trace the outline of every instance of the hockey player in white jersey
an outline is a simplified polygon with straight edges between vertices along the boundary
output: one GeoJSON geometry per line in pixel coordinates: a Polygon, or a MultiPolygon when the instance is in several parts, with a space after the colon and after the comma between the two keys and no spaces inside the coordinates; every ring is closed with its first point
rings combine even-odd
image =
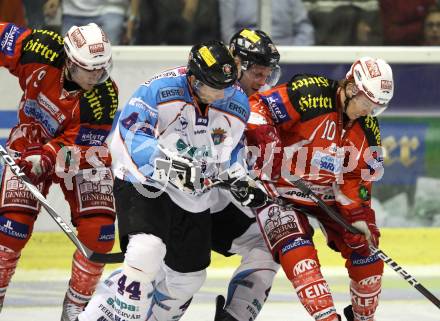
{"type": "MultiPolygon", "coordinates": [[[[212,249],[225,256],[230,256],[236,254],[242,256],[241,263],[234,273],[228,287],[226,301],[223,296],[218,296],[216,310],[215,321],[251,321],[256,319],[270,291],[274,278],[280,266],[275,263],[270,252],[265,244],[254,215],[249,207],[257,207],[261,205],[255,195],[248,194],[236,195],[236,201],[228,191],[222,190],[220,194],[220,201],[211,207],[212,217],[212,249]],[[253,204],[249,204],[248,199],[253,197],[253,204]],[[248,207],[240,206],[244,202],[248,207]]],[[[230,41],[230,49],[233,55],[240,61],[241,73],[239,80],[240,85],[248,97],[258,91],[268,89],[276,84],[280,77],[280,68],[278,64],[280,57],[279,53],[269,36],[262,31],[243,28],[233,35],[230,41]]]]}
{"type": "Polygon", "coordinates": [[[187,67],[176,68],[157,75],[139,87],[122,110],[111,146],[114,163],[115,179],[114,190],[121,248],[126,253],[122,269],[116,271],[100,285],[88,306],[79,316],[78,321],[163,320],[179,320],[191,302],[193,294],[199,290],[206,277],[205,269],[210,264],[211,236],[211,219],[209,207],[217,193],[205,186],[206,182],[222,173],[229,173],[229,168],[236,158],[234,154],[244,131],[249,115],[249,108],[247,97],[242,90],[234,85],[238,74],[234,59],[226,46],[216,40],[192,46],[187,67]]]}

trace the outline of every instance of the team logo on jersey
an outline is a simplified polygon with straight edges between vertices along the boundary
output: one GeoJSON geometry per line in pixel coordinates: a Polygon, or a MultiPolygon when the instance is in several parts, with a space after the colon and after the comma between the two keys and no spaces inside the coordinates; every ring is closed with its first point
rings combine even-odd
{"type": "Polygon", "coordinates": [[[101,129],[97,129],[86,127],[81,126],[79,131],[75,140],[75,144],[79,145],[88,146],[100,146],[103,144],[109,133],[109,131],[101,129]]]}
{"type": "Polygon", "coordinates": [[[226,131],[221,128],[214,128],[212,131],[211,136],[214,143],[214,145],[218,145],[224,142],[224,141],[226,137],[226,131]]]}
{"type": "Polygon", "coordinates": [[[4,54],[8,56],[12,56],[14,53],[16,42],[19,37],[26,29],[22,28],[19,27],[13,24],[8,24],[8,25],[4,30],[4,31],[0,37],[1,41],[0,46],[0,51],[4,53],[4,54]]]}
{"type": "Polygon", "coordinates": [[[274,121],[277,124],[283,123],[289,120],[290,120],[290,118],[287,112],[286,107],[283,102],[281,96],[278,92],[274,92],[267,96],[263,96],[263,94],[261,97],[264,102],[268,107],[274,121]]]}

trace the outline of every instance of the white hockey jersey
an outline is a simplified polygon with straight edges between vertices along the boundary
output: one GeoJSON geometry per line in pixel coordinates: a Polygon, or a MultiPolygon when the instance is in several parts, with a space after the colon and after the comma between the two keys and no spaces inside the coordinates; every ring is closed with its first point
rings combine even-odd
{"type": "MultiPolygon", "coordinates": [[[[249,117],[249,108],[247,96],[237,85],[225,89],[225,98],[207,106],[203,113],[194,101],[194,97],[187,78],[185,67],[179,67],[159,74],[140,86],[123,109],[119,118],[111,146],[115,176],[121,179],[135,183],[147,184],[158,188],[163,188],[153,178],[155,158],[165,158],[158,145],[170,151],[195,160],[202,166],[204,176],[208,178],[217,176],[220,166],[224,169],[237,161],[242,162],[237,157],[241,145],[239,143],[249,117]]],[[[177,205],[188,211],[199,212],[206,210],[213,201],[210,197],[216,198],[217,193],[208,192],[201,194],[188,193],[180,190],[168,184],[165,190],[177,205]]]]}

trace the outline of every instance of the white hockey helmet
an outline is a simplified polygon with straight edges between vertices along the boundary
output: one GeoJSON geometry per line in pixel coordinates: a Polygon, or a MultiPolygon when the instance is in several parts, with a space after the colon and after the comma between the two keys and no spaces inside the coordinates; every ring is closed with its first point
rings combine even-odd
{"type": "Polygon", "coordinates": [[[393,74],[390,65],[383,60],[369,57],[363,57],[355,61],[346,75],[346,79],[350,80],[354,79],[356,86],[369,100],[378,105],[373,111],[372,116],[376,116],[382,113],[388,106],[389,101],[393,98],[394,88],[393,74]]]}
{"type": "Polygon", "coordinates": [[[75,64],[88,71],[103,69],[106,71],[103,76],[103,82],[107,79],[110,73],[112,66],[112,54],[111,45],[109,40],[102,29],[96,23],[90,23],[84,26],[72,26],[68,31],[64,38],[64,47],[68,58],[75,64]]]}

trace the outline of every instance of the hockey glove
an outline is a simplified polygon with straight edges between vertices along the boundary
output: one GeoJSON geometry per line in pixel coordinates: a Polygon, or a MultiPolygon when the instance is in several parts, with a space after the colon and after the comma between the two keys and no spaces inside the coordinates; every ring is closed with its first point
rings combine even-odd
{"type": "Polygon", "coordinates": [[[164,185],[169,183],[181,190],[187,192],[191,192],[203,189],[203,180],[201,174],[201,168],[195,165],[189,160],[183,157],[174,155],[172,159],[155,159],[155,170],[152,178],[164,185]]]}
{"type": "Polygon", "coordinates": [[[380,233],[375,223],[375,215],[374,211],[370,208],[362,208],[352,211],[350,211],[347,220],[356,228],[364,234],[353,234],[346,230],[344,232],[343,238],[345,243],[352,249],[357,253],[363,256],[368,256],[372,253],[370,253],[369,244],[377,248],[379,240],[380,233]]]}
{"type": "Polygon", "coordinates": [[[244,206],[252,208],[258,208],[262,207],[266,205],[268,201],[268,197],[266,193],[262,190],[256,186],[252,186],[251,183],[252,182],[240,180],[235,182],[231,187],[230,191],[234,198],[244,206]]]}
{"type": "Polygon", "coordinates": [[[32,144],[27,147],[21,155],[21,157],[18,163],[19,165],[34,185],[37,185],[46,180],[50,176],[54,173],[55,163],[55,156],[51,153],[43,148],[42,144],[32,144]]]}

